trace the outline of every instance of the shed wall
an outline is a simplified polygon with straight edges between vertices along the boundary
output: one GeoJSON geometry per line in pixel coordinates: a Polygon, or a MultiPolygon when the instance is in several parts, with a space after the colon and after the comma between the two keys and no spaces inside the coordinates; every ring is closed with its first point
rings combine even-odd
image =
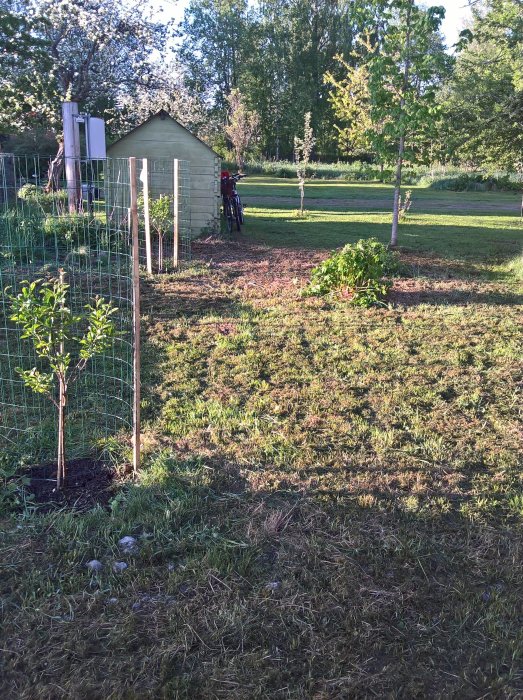
{"type": "MultiPolygon", "coordinates": [[[[204,230],[213,232],[219,230],[219,216],[220,192],[219,188],[220,162],[215,153],[180,125],[168,118],[155,117],[108,148],[108,156],[113,157],[127,157],[148,158],[149,161],[182,159],[190,162],[191,232],[193,236],[197,236],[204,230]]],[[[151,196],[156,197],[163,192],[172,191],[172,183],[164,182],[162,177],[155,177],[151,183],[151,196]]]]}

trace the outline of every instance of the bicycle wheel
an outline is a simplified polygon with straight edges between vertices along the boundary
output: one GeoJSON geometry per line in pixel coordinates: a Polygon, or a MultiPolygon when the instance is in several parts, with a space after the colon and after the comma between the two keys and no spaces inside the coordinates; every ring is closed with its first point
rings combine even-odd
{"type": "Polygon", "coordinates": [[[240,222],[242,226],[244,223],[244,212],[242,203],[240,198],[238,194],[237,199],[237,203],[239,214],[240,222]]]}
{"type": "Polygon", "coordinates": [[[231,203],[229,198],[223,197],[223,215],[228,233],[232,235],[234,219],[231,203]]]}
{"type": "Polygon", "coordinates": [[[232,207],[234,219],[236,223],[237,231],[241,232],[242,217],[241,208],[241,204],[242,203],[238,204],[238,198],[235,197],[232,203],[232,207]]]}

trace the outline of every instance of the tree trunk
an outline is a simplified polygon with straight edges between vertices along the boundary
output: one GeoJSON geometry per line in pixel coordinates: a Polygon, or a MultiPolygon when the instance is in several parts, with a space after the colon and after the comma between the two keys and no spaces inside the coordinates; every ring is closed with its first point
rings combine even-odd
{"type": "Polygon", "coordinates": [[[383,183],[384,179],[384,165],[383,160],[380,164],[380,182],[383,183]]]}
{"type": "Polygon", "coordinates": [[[66,466],[65,451],[65,418],[66,396],[66,389],[65,382],[61,376],[59,379],[58,423],[58,448],[57,471],[57,490],[59,491],[63,486],[65,479],[66,466]]]}
{"type": "Polygon", "coordinates": [[[402,177],[402,170],[405,141],[404,135],[402,135],[400,139],[396,172],[394,196],[393,219],[390,246],[393,247],[397,246],[398,235],[400,200],[402,177]]]}
{"type": "Polygon", "coordinates": [[[304,210],[304,183],[302,180],[299,185],[300,191],[300,212],[303,216],[304,210]]]}
{"type": "Polygon", "coordinates": [[[60,181],[62,177],[64,165],[64,144],[63,141],[59,143],[58,151],[54,159],[50,163],[48,170],[47,183],[44,189],[46,193],[57,191],[59,189],[60,181]]]}
{"type": "Polygon", "coordinates": [[[405,64],[403,82],[403,90],[400,102],[400,113],[399,117],[402,123],[398,149],[394,198],[393,219],[390,246],[393,247],[397,246],[401,187],[402,183],[402,170],[405,147],[405,127],[403,120],[410,73],[410,64],[411,32],[412,28],[411,23],[414,0],[410,0],[407,11],[406,22],[405,57],[405,64]]]}

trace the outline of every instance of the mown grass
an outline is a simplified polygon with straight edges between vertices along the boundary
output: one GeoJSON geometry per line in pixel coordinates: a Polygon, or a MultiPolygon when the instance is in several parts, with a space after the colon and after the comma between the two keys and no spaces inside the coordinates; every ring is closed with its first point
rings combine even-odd
{"type": "MultiPolygon", "coordinates": [[[[248,218],[247,234],[252,240],[272,246],[336,248],[364,237],[373,236],[385,243],[389,242],[393,188],[388,185],[366,185],[341,183],[334,181],[311,181],[306,188],[306,202],[307,216],[298,220],[295,214],[299,204],[297,183],[266,178],[253,177],[239,185],[248,218]]],[[[451,261],[460,261],[481,269],[487,274],[500,274],[506,278],[507,266],[522,253],[522,223],[519,215],[520,199],[516,193],[472,193],[434,192],[426,188],[408,187],[412,192],[413,206],[402,228],[400,244],[412,250],[428,252],[451,261]]]]}
{"type": "MultiPolygon", "coordinates": [[[[401,253],[409,278],[397,280],[398,295],[404,285],[412,296],[385,309],[351,309],[342,299],[302,299],[303,271],[293,272],[292,257],[310,254],[292,250],[267,222],[287,228],[292,245],[322,249],[342,240],[341,228],[326,246],[324,231],[333,230],[327,206],[325,228],[311,225],[306,236],[289,209],[248,209],[247,240],[272,245],[277,240],[286,248],[273,258],[273,250],[229,243],[210,251],[184,275],[149,280],[144,286],[144,469],[137,482],[121,486],[110,506],[81,514],[62,511],[5,519],[2,548],[3,696],[13,698],[250,698],[341,700],[349,697],[446,698],[519,697],[523,693],[522,561],[523,484],[521,475],[522,292],[507,266],[522,234],[503,214],[492,228],[464,222],[452,236],[435,214],[423,214],[419,226],[434,242],[424,248],[416,238],[416,254],[401,253]],[[117,547],[121,535],[134,535],[139,541],[139,552],[125,557],[117,547]],[[441,241],[435,255],[427,254],[436,244],[426,218],[432,215],[439,233],[455,245],[448,252],[441,241]],[[99,575],[89,575],[85,563],[96,557],[105,565],[99,575]],[[122,574],[113,574],[112,562],[124,559],[130,565],[122,574]]],[[[373,236],[374,214],[352,211],[373,236]]],[[[407,246],[411,221],[401,228],[402,245],[407,246]]]]}

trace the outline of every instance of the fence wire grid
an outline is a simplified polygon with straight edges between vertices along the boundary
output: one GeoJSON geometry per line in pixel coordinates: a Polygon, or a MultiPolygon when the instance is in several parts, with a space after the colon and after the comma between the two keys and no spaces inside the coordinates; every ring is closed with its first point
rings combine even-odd
{"type": "MultiPolygon", "coordinates": [[[[87,456],[108,437],[129,431],[132,427],[133,389],[133,314],[132,247],[129,210],[130,202],[129,159],[115,159],[103,161],[78,162],[78,195],[72,207],[60,167],[59,178],[55,170],[52,189],[47,188],[50,159],[3,155],[0,159],[0,438],[3,452],[26,463],[41,463],[56,457],[57,434],[55,408],[48,398],[34,393],[26,387],[17,370],[37,368],[48,372],[48,367],[37,357],[31,342],[22,338],[22,329],[10,320],[11,310],[10,295],[16,295],[27,281],[56,279],[63,268],[68,286],[68,304],[73,314],[81,314],[97,295],[118,308],[114,318],[118,335],[109,350],[91,360],[69,392],[66,428],[66,449],[69,458],[87,456]]],[[[69,346],[73,362],[78,358],[79,347],[69,346]]],[[[81,335],[85,328],[79,327],[73,335],[81,335]]]]}

